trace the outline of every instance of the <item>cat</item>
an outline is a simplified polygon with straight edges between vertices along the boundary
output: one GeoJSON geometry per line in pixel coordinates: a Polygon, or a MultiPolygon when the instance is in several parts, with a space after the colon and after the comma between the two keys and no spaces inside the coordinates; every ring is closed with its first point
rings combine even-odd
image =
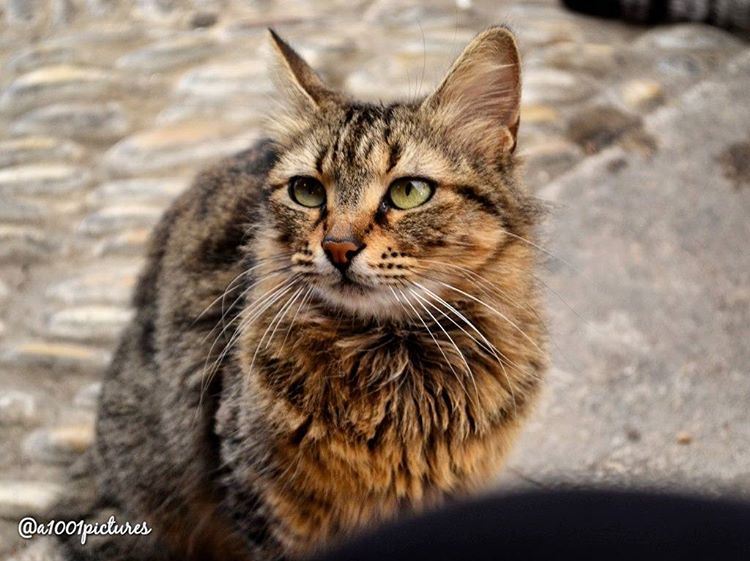
{"type": "Polygon", "coordinates": [[[204,171],[167,211],[153,233],[147,262],[134,295],[135,312],[103,381],[94,446],[81,475],[95,474],[96,486],[91,502],[60,510],[68,520],[77,507],[90,520],[145,521],[153,531],[147,536],[90,537],[83,547],[76,536],[61,541],[67,559],[234,560],[267,561],[305,557],[404,513],[417,512],[485,488],[494,479],[539,391],[546,365],[545,328],[535,273],[538,247],[534,240],[541,207],[521,184],[515,150],[520,117],[520,56],[511,31],[492,26],[470,42],[434,92],[421,101],[386,104],[358,103],[328,88],[300,56],[272,30],[269,36],[278,60],[277,80],[285,108],[272,119],[269,139],[204,171]]]}
{"type": "Polygon", "coordinates": [[[563,0],[564,4],[570,9],[596,16],[614,18],[621,18],[632,21],[646,23],[679,22],[702,22],[747,34],[750,30],[750,0],[563,0]]]}

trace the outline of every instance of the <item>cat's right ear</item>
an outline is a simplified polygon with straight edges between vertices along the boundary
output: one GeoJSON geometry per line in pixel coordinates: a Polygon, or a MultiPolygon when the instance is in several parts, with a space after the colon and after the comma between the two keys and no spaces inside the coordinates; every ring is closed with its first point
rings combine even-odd
{"type": "Polygon", "coordinates": [[[474,38],[455,62],[436,91],[423,102],[422,109],[444,125],[456,140],[462,141],[467,145],[483,151],[490,157],[499,152],[512,152],[515,148],[520,115],[521,82],[519,53],[513,34],[505,27],[491,27],[474,38]]]}
{"type": "Polygon", "coordinates": [[[269,28],[269,33],[272,46],[276,56],[277,68],[275,75],[277,86],[287,97],[293,108],[302,111],[313,111],[326,104],[335,102],[339,99],[339,95],[327,87],[302,57],[273,30],[269,28]]]}

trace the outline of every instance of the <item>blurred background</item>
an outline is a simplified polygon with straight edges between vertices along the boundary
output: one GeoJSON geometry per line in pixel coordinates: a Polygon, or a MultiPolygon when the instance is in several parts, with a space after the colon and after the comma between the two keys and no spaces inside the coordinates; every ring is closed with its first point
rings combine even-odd
{"type": "Polygon", "coordinates": [[[142,262],[147,234],[169,202],[188,185],[196,170],[221,156],[241,150],[262,135],[262,118],[274,99],[266,66],[269,51],[264,30],[271,25],[287,38],[330,83],[366,99],[412,98],[429,92],[467,41],[487,24],[506,23],[516,31],[524,58],[524,96],[519,151],[526,161],[526,182],[550,210],[538,248],[544,264],[539,274],[550,315],[552,365],[545,394],[498,484],[506,488],[593,484],[683,489],[702,494],[750,494],[750,45],[737,35],[696,23],[646,28],[574,15],[553,0],[517,1],[277,0],[0,0],[0,556],[18,546],[17,519],[44,510],[61,491],[63,470],[91,444],[99,377],[130,314],[129,296],[142,262]]]}

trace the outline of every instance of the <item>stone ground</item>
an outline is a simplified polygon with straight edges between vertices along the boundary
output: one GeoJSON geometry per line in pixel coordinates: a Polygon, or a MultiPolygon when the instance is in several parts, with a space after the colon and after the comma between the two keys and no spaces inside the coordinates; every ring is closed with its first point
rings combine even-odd
{"type": "Polygon", "coordinates": [[[243,148],[262,132],[262,114],[272,106],[265,27],[272,25],[290,40],[331,83],[366,98],[412,97],[428,91],[468,39],[489,23],[508,23],[517,31],[525,62],[525,92],[520,149],[527,159],[527,182],[551,209],[543,248],[554,356],[547,391],[501,482],[507,486],[601,483],[679,488],[701,493],[750,493],[750,220],[750,47],[736,36],[696,24],[647,29],[566,14],[553,0],[414,3],[394,0],[327,0],[319,2],[254,0],[0,0],[0,556],[18,547],[17,518],[43,510],[60,493],[64,468],[91,444],[98,378],[131,311],[127,305],[149,230],[171,199],[188,185],[191,175],[208,161],[243,148]]]}

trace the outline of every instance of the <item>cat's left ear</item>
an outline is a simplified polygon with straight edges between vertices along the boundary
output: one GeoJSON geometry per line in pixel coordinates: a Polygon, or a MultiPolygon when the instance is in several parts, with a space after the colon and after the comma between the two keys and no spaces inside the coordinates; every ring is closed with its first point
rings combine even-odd
{"type": "Polygon", "coordinates": [[[334,102],[339,99],[339,95],[328,88],[302,57],[273,30],[269,28],[269,33],[272,46],[276,56],[278,69],[276,76],[279,88],[287,95],[294,108],[303,111],[315,110],[327,103],[334,102]]]}
{"type": "Polygon", "coordinates": [[[431,119],[436,119],[461,141],[484,152],[491,158],[501,152],[510,153],[515,149],[517,133],[520,121],[521,82],[519,53],[513,34],[503,27],[493,27],[481,33],[473,39],[454,63],[437,90],[422,103],[421,108],[431,119]]]}

